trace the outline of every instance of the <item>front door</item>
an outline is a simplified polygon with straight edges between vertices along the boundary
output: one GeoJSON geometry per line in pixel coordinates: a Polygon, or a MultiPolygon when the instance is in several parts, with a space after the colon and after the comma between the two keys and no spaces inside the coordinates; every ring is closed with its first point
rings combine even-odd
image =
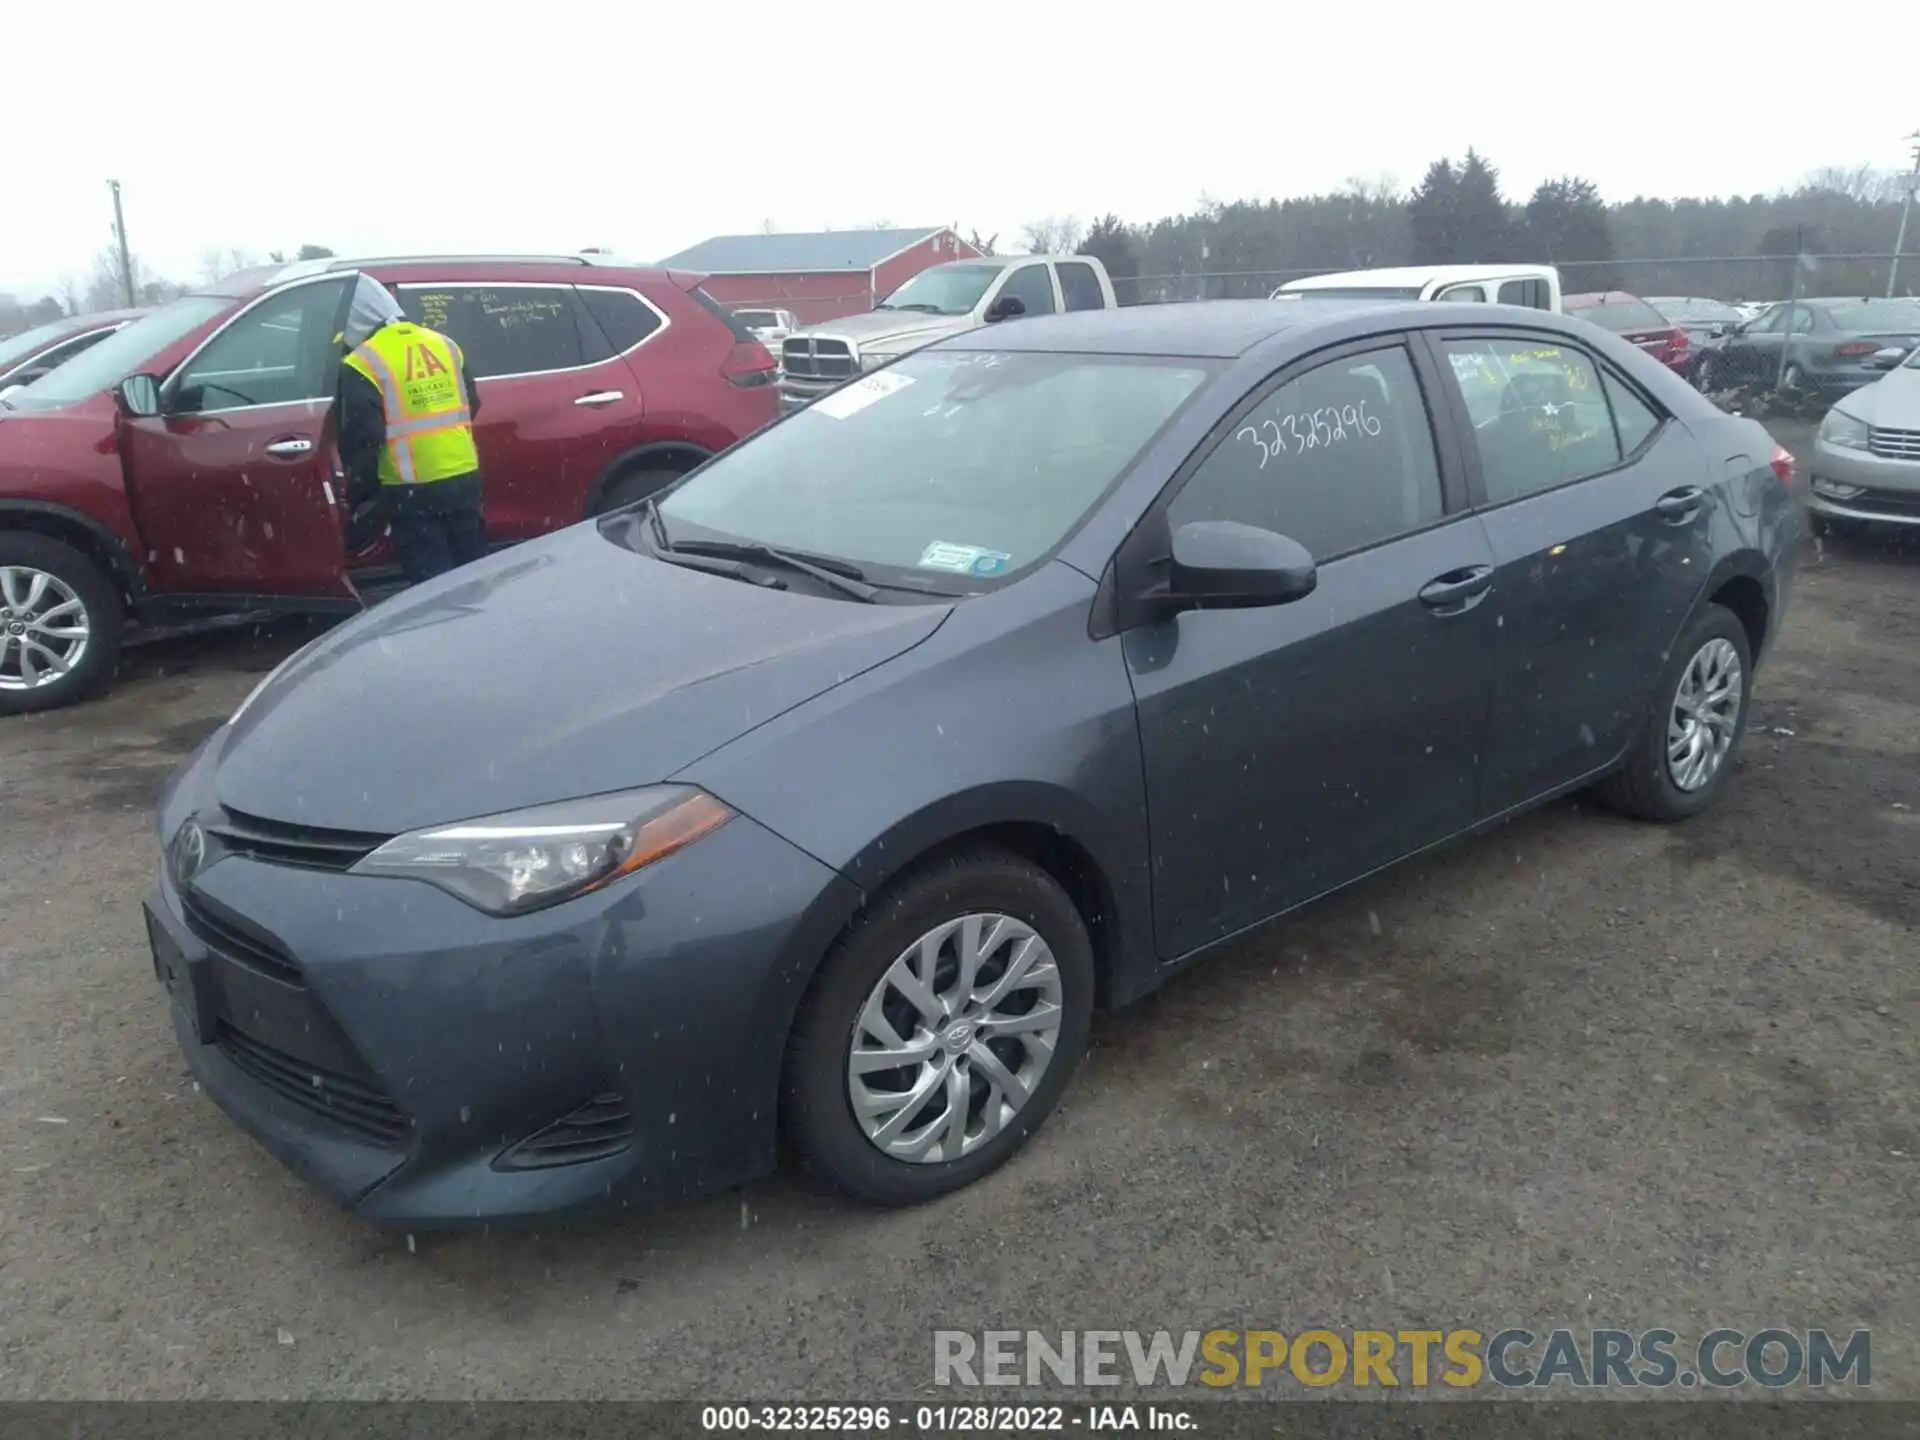
{"type": "Polygon", "coordinates": [[[1474,491],[1503,584],[1489,612],[1499,644],[1482,773],[1482,811],[1494,815],[1580,779],[1616,758],[1646,713],[1650,687],[1664,663],[1660,648],[1677,632],[1710,566],[1709,525],[1717,481],[1691,437],[1589,352],[1558,334],[1447,332],[1437,340],[1470,431],[1474,491]]]}
{"type": "Polygon", "coordinates": [[[337,387],[338,344],[351,276],[330,276],[269,295],[238,316],[168,378],[162,389],[162,413],[151,417],[120,419],[118,436],[127,483],[156,592],[353,598],[343,559],[343,495],[333,483],[332,407],[337,387]]]}
{"type": "Polygon", "coordinates": [[[1494,648],[1484,602],[1496,587],[1492,556],[1478,520],[1445,500],[1425,395],[1405,347],[1373,342],[1276,378],[1244,404],[1165,508],[1168,527],[1201,520],[1236,520],[1290,535],[1319,561],[1317,589],[1296,603],[1264,609],[1191,611],[1128,633],[1124,648],[1136,697],[1149,807],[1156,941],[1161,957],[1171,960],[1398,858],[1471,823],[1494,648]]]}
{"type": "Polygon", "coordinates": [[[409,319],[452,338],[461,348],[481,399],[475,430],[489,537],[496,543],[526,540],[582,519],[595,484],[637,435],[645,406],[632,370],[615,355],[614,347],[569,284],[402,284],[396,290],[409,319]]]}

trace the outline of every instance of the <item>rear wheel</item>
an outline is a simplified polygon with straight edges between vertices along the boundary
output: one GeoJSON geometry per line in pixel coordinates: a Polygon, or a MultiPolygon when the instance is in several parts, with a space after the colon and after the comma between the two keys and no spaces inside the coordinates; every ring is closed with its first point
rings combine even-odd
{"type": "Polygon", "coordinates": [[[985,847],[932,863],[904,877],[866,908],[831,951],[806,999],[789,1044],[782,1098],[786,1133],[808,1168],[843,1191],[876,1205],[916,1204],[964,1186],[994,1170],[1020,1148],[1055,1107],[1087,1044],[1095,971],[1086,926],[1072,901],[1044,871],[1009,853],[985,847]]]}
{"type": "Polygon", "coordinates": [[[0,714],[50,710],[79,701],[112,675],[120,643],[124,612],[115,586],[96,563],[66,544],[37,534],[0,533],[0,714]]]}
{"type": "Polygon", "coordinates": [[[656,494],[681,477],[685,470],[661,467],[641,467],[625,471],[616,476],[605,488],[596,511],[601,514],[635,503],[656,494]]]}
{"type": "Polygon", "coordinates": [[[1731,771],[1734,752],[1744,731],[1751,691],[1752,661],[1747,631],[1733,612],[1711,604],[1686,629],[1656,690],[1654,706],[1621,769],[1600,787],[1601,798],[1630,816],[1661,822],[1677,821],[1702,812],[1714,804],[1731,771]]]}
{"type": "Polygon", "coordinates": [[[1808,389],[1805,372],[1798,364],[1789,363],[1782,372],[1781,381],[1781,388],[1789,394],[1805,396],[1808,389]]]}

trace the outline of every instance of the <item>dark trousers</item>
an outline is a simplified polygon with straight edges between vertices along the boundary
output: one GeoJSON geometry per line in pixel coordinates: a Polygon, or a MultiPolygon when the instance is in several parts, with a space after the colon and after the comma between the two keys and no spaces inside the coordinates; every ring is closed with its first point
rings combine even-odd
{"type": "Polygon", "coordinates": [[[387,486],[383,498],[387,506],[396,557],[409,583],[416,584],[487,555],[487,539],[481,508],[481,481],[477,474],[417,485],[387,486]]]}

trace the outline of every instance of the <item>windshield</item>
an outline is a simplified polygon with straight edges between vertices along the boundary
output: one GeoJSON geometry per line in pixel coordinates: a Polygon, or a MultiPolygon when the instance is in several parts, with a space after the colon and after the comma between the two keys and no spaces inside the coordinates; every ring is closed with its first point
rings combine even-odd
{"type": "Polygon", "coordinates": [[[1210,371],[1205,361],[1064,354],[921,352],[838,390],[711,463],[660,503],[659,511],[675,541],[703,531],[898,572],[904,584],[945,591],[977,589],[980,578],[1001,579],[1043,560],[1065,540],[1163,425],[1191,398],[1210,371]]]}
{"type": "Polygon", "coordinates": [[[71,318],[63,318],[25,331],[0,341],[0,372],[15,362],[33,355],[50,343],[78,330],[71,318]]]}
{"type": "Polygon", "coordinates": [[[1653,307],[1638,299],[1628,297],[1612,299],[1595,304],[1569,308],[1569,312],[1615,333],[1664,328],[1669,324],[1653,307]]]}
{"type": "Polygon", "coordinates": [[[1895,331],[1920,331],[1920,301],[1901,299],[1869,299],[1858,302],[1829,306],[1828,314],[1834,325],[1843,331],[1866,332],[1895,331]]]}
{"type": "Polygon", "coordinates": [[[153,357],[201,325],[235,305],[230,297],[196,295],[178,299],[97,343],[30,386],[7,396],[7,404],[23,410],[58,408],[102,392],[137,371],[153,357]]]}
{"type": "Polygon", "coordinates": [[[929,313],[952,315],[966,314],[975,307],[996,276],[1002,273],[1002,266],[963,264],[935,266],[921,272],[890,295],[875,309],[922,309],[929,313]]]}

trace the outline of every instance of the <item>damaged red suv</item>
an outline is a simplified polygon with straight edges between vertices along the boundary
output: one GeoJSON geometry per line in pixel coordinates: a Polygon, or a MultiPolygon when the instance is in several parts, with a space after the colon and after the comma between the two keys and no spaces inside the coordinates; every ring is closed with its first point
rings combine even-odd
{"type": "Polygon", "coordinates": [[[332,413],[345,312],[355,275],[365,272],[393,288],[409,316],[456,339],[474,372],[483,404],[476,422],[489,539],[497,546],[527,539],[650,494],[776,417],[775,363],[764,347],[701,289],[702,276],[580,258],[325,260],[247,271],[153,311],[0,402],[0,713],[48,709],[77,700],[110,677],[125,627],[200,615],[281,609],[350,611],[396,575],[382,538],[349,555],[347,497],[334,446],[332,413]]]}

